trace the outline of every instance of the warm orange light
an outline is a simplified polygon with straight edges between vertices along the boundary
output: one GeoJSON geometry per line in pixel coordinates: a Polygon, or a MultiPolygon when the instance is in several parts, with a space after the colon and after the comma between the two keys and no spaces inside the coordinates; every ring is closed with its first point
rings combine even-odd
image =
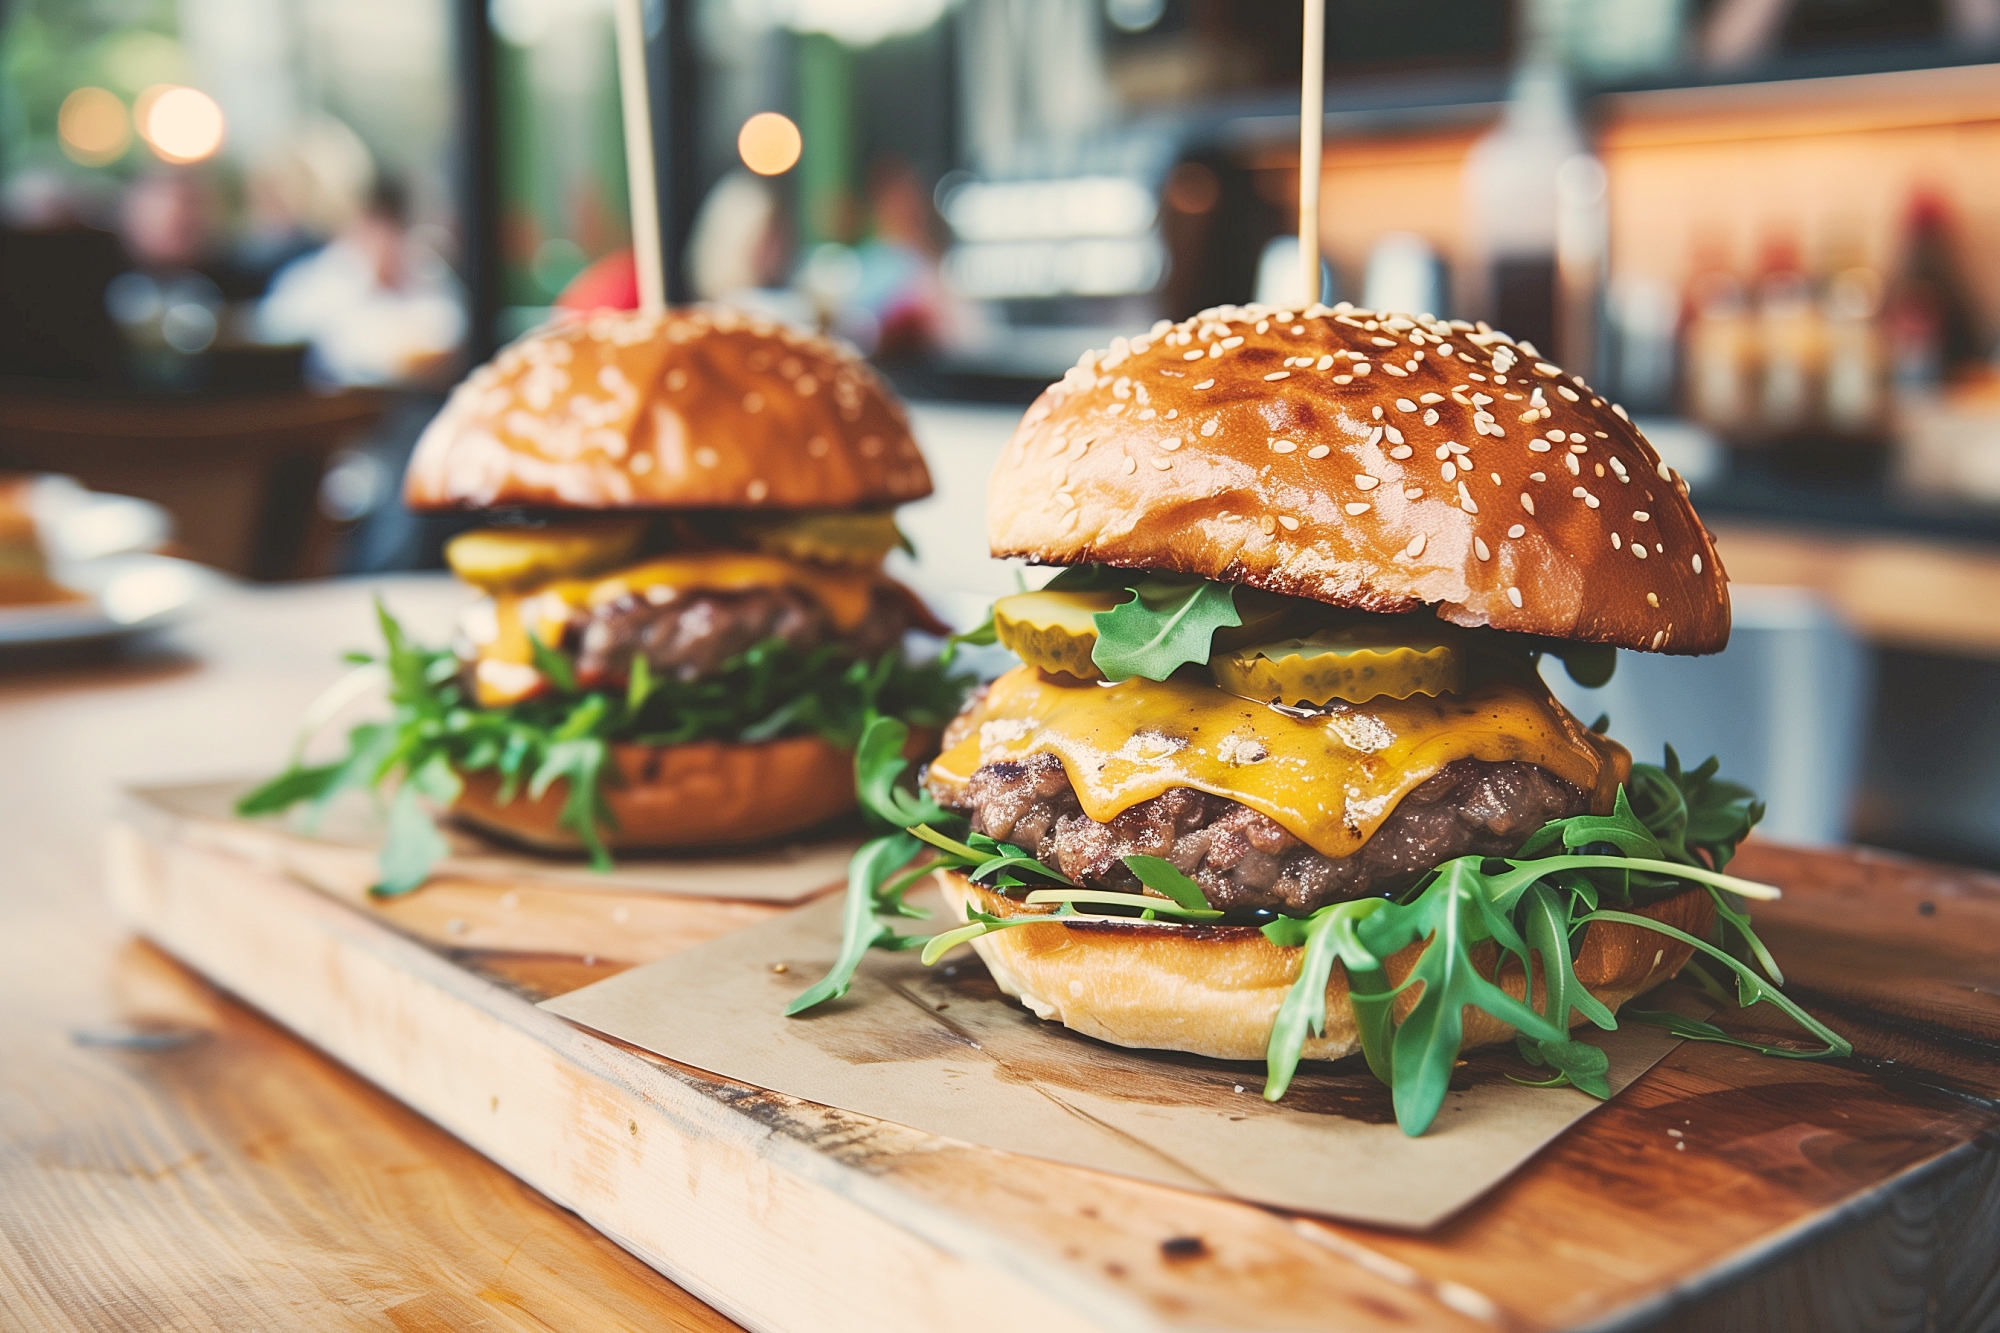
{"type": "Polygon", "coordinates": [[[193,88],[165,85],[148,89],[139,97],[135,116],[141,137],[166,162],[181,164],[197,162],[212,156],[222,144],[226,127],[222,111],[212,98],[193,88]]]}
{"type": "Polygon", "coordinates": [[[802,149],[802,139],[798,127],[786,116],[773,112],[763,112],[752,116],[743,124],[738,137],[738,148],[741,159],[750,170],[760,175],[771,176],[785,172],[798,162],[802,149]]]}
{"type": "Polygon", "coordinates": [[[99,87],[82,87],[71,92],[62,103],[58,115],[58,134],[64,153],[86,167],[106,165],[122,155],[130,141],[130,124],[125,105],[114,93],[99,87]]]}

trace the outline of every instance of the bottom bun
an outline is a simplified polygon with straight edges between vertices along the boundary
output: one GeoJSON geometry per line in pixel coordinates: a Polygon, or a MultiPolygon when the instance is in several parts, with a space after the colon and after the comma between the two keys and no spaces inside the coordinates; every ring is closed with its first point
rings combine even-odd
{"type": "MultiPolygon", "coordinates": [[[[1098,1039],[1126,1047],[1171,1050],[1230,1060],[1263,1060],[1281,1003],[1298,976],[1305,950],[1276,946],[1254,927],[1052,920],[1047,926],[1012,927],[972,941],[998,986],[1038,1015],[1098,1039]]],[[[1596,923],[1588,931],[1574,967],[1580,982],[1611,1010],[1673,977],[1691,957],[1693,947],[1651,931],[1618,923],[1596,923]]],[[[1328,983],[1325,1037],[1306,1039],[1305,1057],[1336,1060],[1360,1049],[1344,971],[1335,966],[1328,983]]],[[[1001,918],[1028,914],[1030,909],[948,870],[935,874],[954,918],[968,921],[967,906],[1001,918]]],[[[1700,937],[1713,923],[1713,903],[1704,890],[1690,890],[1653,904],[1637,913],[1700,937]]],[[[1464,1048],[1505,1041],[1515,1029],[1480,1010],[1468,1008],[1464,1017],[1464,1048]]],[[[1391,981],[1400,985],[1427,945],[1419,940],[1386,960],[1391,981]]],[[[1498,946],[1487,940],[1475,948],[1475,966],[1490,979],[1498,957],[1498,946]]],[[[1498,983],[1518,999],[1524,991],[1521,968],[1510,960],[1498,983]]],[[[1418,1002],[1413,989],[1395,1000],[1398,1021],[1418,1002]]],[[[1534,1003],[1545,1002],[1538,974],[1534,1003]]]]}
{"type": "MultiPolygon", "coordinates": [[[[686,849],[746,844],[804,831],[855,808],[853,755],[814,735],[757,743],[702,741],[663,746],[613,744],[604,795],[616,828],[604,831],[604,843],[614,851],[686,849]]],[[[499,776],[489,771],[469,773],[452,811],[460,820],[484,832],[540,850],[571,852],[583,847],[580,838],[558,820],[569,789],[566,781],[557,781],[536,800],[521,792],[502,804],[499,776]]]]}

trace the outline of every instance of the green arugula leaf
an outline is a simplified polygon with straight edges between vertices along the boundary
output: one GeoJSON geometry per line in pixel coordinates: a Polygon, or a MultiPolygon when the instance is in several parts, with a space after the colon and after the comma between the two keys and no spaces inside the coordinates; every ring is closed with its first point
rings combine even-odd
{"type": "Polygon", "coordinates": [[[1137,676],[1164,681],[1183,665],[1208,662],[1214,631],[1242,624],[1234,599],[1234,586],[1200,579],[1182,580],[1152,577],[1138,583],[1133,597],[1092,618],[1098,634],[1091,658],[1109,681],[1120,681],[1137,676]]]}
{"type": "MultiPolygon", "coordinates": [[[[1335,958],[1341,960],[1348,976],[1350,1003],[1364,996],[1378,1000],[1391,992],[1381,960],[1362,945],[1354,933],[1354,925],[1384,906],[1381,899],[1360,899],[1322,908],[1304,923],[1299,942],[1304,948],[1299,977],[1287,991],[1267,1044],[1267,1077],[1263,1097],[1271,1102],[1281,1099],[1294,1077],[1307,1034],[1324,1037],[1326,1017],[1326,992],[1335,958]]],[[[1386,1004],[1365,1014],[1361,1004],[1356,1004],[1357,1017],[1361,1019],[1363,1046],[1372,1072],[1385,1083],[1390,1082],[1389,1046],[1384,1029],[1369,1019],[1386,1012],[1386,1004]]]]}
{"type": "Polygon", "coordinates": [[[1526,1060],[1537,1067],[1548,1066],[1557,1070],[1556,1076],[1546,1081],[1534,1081],[1506,1075],[1511,1081],[1534,1087],[1574,1086],[1603,1101],[1611,1096],[1607,1080],[1609,1059],[1605,1052],[1586,1043],[1566,1040],[1561,1042],[1537,1041],[1517,1036],[1517,1048],[1526,1060]]]}
{"type": "Polygon", "coordinates": [[[370,891],[377,896],[397,896],[415,889],[427,879],[433,867],[449,853],[449,844],[418,800],[420,796],[446,805],[457,797],[462,784],[442,755],[435,755],[408,775],[391,802],[384,846],[379,859],[380,880],[370,891]]]}
{"type": "Polygon", "coordinates": [[[1170,902],[1147,896],[1110,890],[1095,890],[1071,887],[1030,891],[1025,900],[1029,906],[1060,903],[1101,905],[1139,909],[1144,914],[1197,921],[1218,919],[1224,915],[1221,911],[1207,908],[1184,908],[1170,902]]]}
{"type": "Polygon", "coordinates": [[[918,853],[921,845],[910,834],[898,832],[872,840],[857,850],[850,863],[843,917],[843,946],[833,966],[822,979],[793,999],[783,1012],[792,1017],[821,1003],[847,994],[855,971],[869,949],[894,936],[894,932],[876,920],[876,887],[918,853]]]}
{"type": "Polygon", "coordinates": [[[885,824],[900,828],[944,821],[952,817],[925,792],[909,793],[897,786],[911,762],[904,755],[910,729],[899,719],[878,715],[868,719],[855,752],[857,791],[863,809],[885,824]]]}
{"type": "Polygon", "coordinates": [[[1123,858],[1123,862],[1145,886],[1165,895],[1183,909],[1206,909],[1209,905],[1201,886],[1169,862],[1156,856],[1131,855],[1123,858]]]}
{"type": "Polygon", "coordinates": [[[238,799],[234,807],[236,814],[247,817],[278,813],[304,801],[319,801],[329,794],[344,768],[341,763],[312,767],[293,767],[253,789],[238,799]]]}

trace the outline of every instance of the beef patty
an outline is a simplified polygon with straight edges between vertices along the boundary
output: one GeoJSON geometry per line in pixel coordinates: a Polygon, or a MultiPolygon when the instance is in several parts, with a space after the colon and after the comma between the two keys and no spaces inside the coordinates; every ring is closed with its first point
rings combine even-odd
{"type": "Polygon", "coordinates": [[[1400,891],[1440,862],[1465,854],[1507,855],[1548,821],[1587,812],[1587,795],[1557,776],[1527,762],[1459,760],[1407,794],[1359,850],[1339,859],[1319,853],[1271,819],[1235,801],[1180,787],[1133,806],[1105,824],[1084,815],[1065,771],[1055,755],[1039,754],[1022,761],[1001,761],[978,768],[962,791],[937,798],[971,820],[973,830],[1032,850],[1037,859],[1085,887],[1137,892],[1141,884],[1120,858],[1135,854],[1163,857],[1200,884],[1211,907],[1222,910],[1263,909],[1291,914],[1308,912],[1333,902],[1400,891]]]}
{"type": "Polygon", "coordinates": [[[851,633],[839,634],[822,604],[804,590],[788,585],[729,591],[654,591],[651,596],[632,594],[595,608],[581,608],[571,615],[562,643],[573,655],[578,682],[588,688],[626,680],[635,655],[643,653],[652,672],[688,683],[715,672],[729,659],[765,640],[776,639],[791,647],[808,649],[839,640],[860,657],[873,660],[899,643],[917,619],[910,597],[899,588],[876,586],[866,618],[851,633]]]}

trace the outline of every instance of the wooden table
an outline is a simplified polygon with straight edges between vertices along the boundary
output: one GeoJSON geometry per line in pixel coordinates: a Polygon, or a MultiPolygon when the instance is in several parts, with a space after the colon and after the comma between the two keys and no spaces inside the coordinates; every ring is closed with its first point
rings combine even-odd
{"type": "MultiPolygon", "coordinates": [[[[0,1055],[0,1327],[221,1329],[350,1328],[418,1330],[731,1329],[734,1325],[431,1124],[128,935],[103,902],[102,832],[120,782],[151,777],[258,772],[280,762],[299,711],[340,669],[333,655],[374,641],[361,587],[321,584],[288,590],[232,591],[170,647],[118,657],[0,665],[0,1055]]],[[[408,580],[395,590],[397,604],[444,614],[463,597],[441,580],[408,580]]]]}
{"type": "MultiPolygon", "coordinates": [[[[0,892],[0,980],[25,1018],[0,1027],[7,1093],[0,1100],[0,1309],[37,1326],[727,1327],[725,1321],[457,1143],[121,933],[98,904],[100,836],[118,782],[230,775],[271,766],[306,699],[335,674],[333,651],[371,639],[360,588],[337,585],[232,595],[185,640],[206,662],[158,656],[0,677],[0,817],[15,853],[0,892]]],[[[2000,884],[1990,878],[1879,858],[1751,846],[1740,865],[1796,889],[1761,917],[1801,996],[1850,1034],[1868,1061],[1843,1068],[1775,1062],[1721,1047],[1689,1045],[1464,1215],[1426,1237],[1283,1218],[1182,1192],[1100,1181],[1080,1211],[1068,1170],[959,1149],[829,1133],[838,1113],[767,1107],[771,1124],[939,1210],[964,1202],[968,1171],[988,1170],[981,1217],[1053,1275],[1104,1282],[1148,1326],[1716,1329],[1993,1328],[2000,1312],[2000,966],[1983,943],[2000,935],[2000,884]],[[1212,1237],[1202,1259],[1132,1241],[1164,1226],[1166,1235],[1212,1237]],[[1671,1152],[1672,1133],[1698,1113],[1713,1143],[1671,1152]]],[[[435,580],[408,580],[391,592],[415,630],[439,624],[460,596],[435,580]]]]}

